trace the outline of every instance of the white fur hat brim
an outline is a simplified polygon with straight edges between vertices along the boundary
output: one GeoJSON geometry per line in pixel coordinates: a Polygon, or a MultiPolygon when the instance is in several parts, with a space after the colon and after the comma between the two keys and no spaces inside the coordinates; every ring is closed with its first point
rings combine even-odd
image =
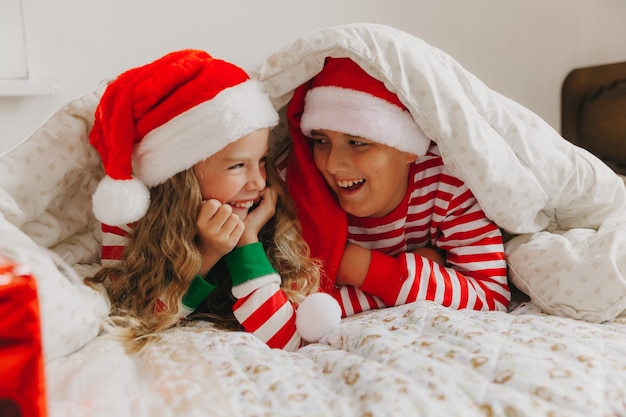
{"type": "Polygon", "coordinates": [[[336,131],[371,140],[394,148],[399,150],[420,156],[426,154],[431,141],[422,131],[409,113],[405,110],[393,104],[365,92],[334,86],[321,86],[309,90],[305,97],[304,111],[301,118],[301,132],[309,138],[312,130],[320,129],[336,131]]]}
{"type": "Polygon", "coordinates": [[[134,175],[150,187],[161,184],[174,175],[189,168],[216,153],[229,144],[259,129],[276,127],[279,117],[263,87],[259,81],[251,79],[223,90],[212,99],[204,102],[182,113],[146,134],[133,151],[133,165],[134,175]]]}

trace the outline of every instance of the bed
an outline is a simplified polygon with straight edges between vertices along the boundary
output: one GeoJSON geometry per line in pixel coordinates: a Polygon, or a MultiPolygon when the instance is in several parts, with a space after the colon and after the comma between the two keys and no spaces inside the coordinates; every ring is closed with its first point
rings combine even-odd
{"type": "MultiPolygon", "coordinates": [[[[339,327],[318,341],[293,352],[270,349],[250,333],[221,331],[202,321],[168,330],[141,355],[128,355],[121,344],[99,331],[99,321],[109,313],[106,295],[82,285],[81,279],[99,268],[99,226],[91,213],[90,196],[102,174],[97,154],[88,144],[87,137],[104,84],[65,105],[20,145],[0,157],[0,253],[27,269],[37,285],[45,381],[37,395],[45,397],[47,415],[55,417],[226,416],[615,416],[626,415],[626,327],[624,279],[625,192],[622,179],[594,154],[564,139],[533,113],[488,88],[445,53],[408,34],[380,25],[358,24],[318,30],[294,41],[267,57],[256,74],[265,84],[277,108],[285,108],[294,86],[315,74],[327,53],[352,57],[385,81],[397,93],[425,132],[439,144],[445,159],[468,183],[506,234],[513,296],[508,313],[448,309],[428,300],[367,312],[343,319],[339,327]],[[484,173],[505,167],[508,174],[492,178],[484,173]],[[499,198],[512,193],[516,199],[499,198]],[[593,272],[583,269],[593,263],[593,272]]],[[[286,141],[284,123],[274,131],[274,141],[286,141]]],[[[606,79],[596,89],[614,82],[606,79]]]]}

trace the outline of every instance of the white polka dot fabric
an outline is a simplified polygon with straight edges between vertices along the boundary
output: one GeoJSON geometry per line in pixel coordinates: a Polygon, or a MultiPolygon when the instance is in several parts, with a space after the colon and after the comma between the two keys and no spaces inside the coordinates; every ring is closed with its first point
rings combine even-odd
{"type": "Polygon", "coordinates": [[[528,109],[492,90],[448,55],[413,36],[386,26],[371,24],[354,24],[320,30],[301,37],[269,56],[258,71],[277,107],[282,107],[289,101],[295,88],[311,78],[321,70],[325,56],[343,56],[351,58],[398,95],[425,133],[438,144],[445,164],[471,188],[488,216],[506,232],[518,236],[506,246],[512,282],[530,295],[537,304],[550,313],[598,322],[613,318],[626,308],[626,192],[622,179],[594,156],[564,140],[552,127],[528,109]]]}
{"type": "Polygon", "coordinates": [[[101,88],[63,106],[29,137],[15,148],[0,156],[0,252],[31,269],[35,275],[40,306],[44,355],[47,361],[68,354],[83,346],[98,334],[100,320],[108,314],[108,302],[104,296],[84,285],[69,266],[98,262],[100,253],[99,227],[91,212],[91,194],[102,174],[99,157],[87,140],[101,88]]]}

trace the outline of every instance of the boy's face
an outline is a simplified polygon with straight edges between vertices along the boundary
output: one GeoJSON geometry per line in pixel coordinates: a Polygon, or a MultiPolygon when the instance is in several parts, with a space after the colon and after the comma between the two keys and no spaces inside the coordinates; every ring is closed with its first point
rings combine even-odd
{"type": "Polygon", "coordinates": [[[231,143],[210,157],[196,164],[193,169],[200,186],[203,200],[216,199],[222,203],[231,205],[234,213],[238,215],[242,220],[246,218],[251,207],[259,202],[259,194],[266,186],[266,171],[265,164],[268,153],[269,129],[259,129],[231,143]]]}
{"type": "Polygon", "coordinates": [[[394,210],[402,201],[407,191],[410,165],[416,160],[416,156],[367,139],[356,137],[339,132],[324,130],[314,130],[311,134],[313,142],[313,154],[315,163],[336,196],[341,207],[349,214],[359,217],[382,217],[394,210]]]}

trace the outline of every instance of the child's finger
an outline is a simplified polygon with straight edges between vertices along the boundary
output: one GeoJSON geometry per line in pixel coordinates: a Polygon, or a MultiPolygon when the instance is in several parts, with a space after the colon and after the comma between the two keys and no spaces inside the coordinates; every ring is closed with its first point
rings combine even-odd
{"type": "Polygon", "coordinates": [[[232,207],[226,204],[223,204],[217,200],[208,200],[202,204],[198,218],[198,227],[203,228],[208,227],[215,230],[220,230],[232,214],[233,216],[232,207]]]}
{"type": "Polygon", "coordinates": [[[272,217],[275,213],[276,204],[278,199],[276,191],[269,187],[260,192],[261,199],[258,206],[254,211],[260,211],[264,212],[266,216],[272,217]]]}
{"type": "Polygon", "coordinates": [[[243,234],[245,230],[245,224],[238,216],[234,215],[232,215],[237,217],[235,226],[233,227],[231,232],[230,235],[230,240],[234,246],[237,243],[243,234]]]}
{"type": "Polygon", "coordinates": [[[230,214],[221,221],[221,225],[220,229],[226,234],[233,235],[231,234],[236,233],[237,228],[240,226],[243,228],[243,222],[240,217],[236,214],[232,213],[232,208],[230,214]]]}
{"type": "Polygon", "coordinates": [[[265,201],[275,207],[278,199],[278,195],[276,191],[273,187],[269,186],[263,190],[260,194],[264,202],[265,201]]]}
{"type": "Polygon", "coordinates": [[[198,219],[198,223],[202,223],[209,220],[215,215],[222,205],[222,203],[215,199],[211,199],[203,201],[202,205],[199,212],[198,219]]]}
{"type": "Polygon", "coordinates": [[[244,230],[244,226],[242,221],[232,210],[231,206],[223,204],[216,200],[207,200],[202,206],[198,217],[197,224],[200,239],[203,247],[224,254],[231,250],[239,240],[244,230]]]}

